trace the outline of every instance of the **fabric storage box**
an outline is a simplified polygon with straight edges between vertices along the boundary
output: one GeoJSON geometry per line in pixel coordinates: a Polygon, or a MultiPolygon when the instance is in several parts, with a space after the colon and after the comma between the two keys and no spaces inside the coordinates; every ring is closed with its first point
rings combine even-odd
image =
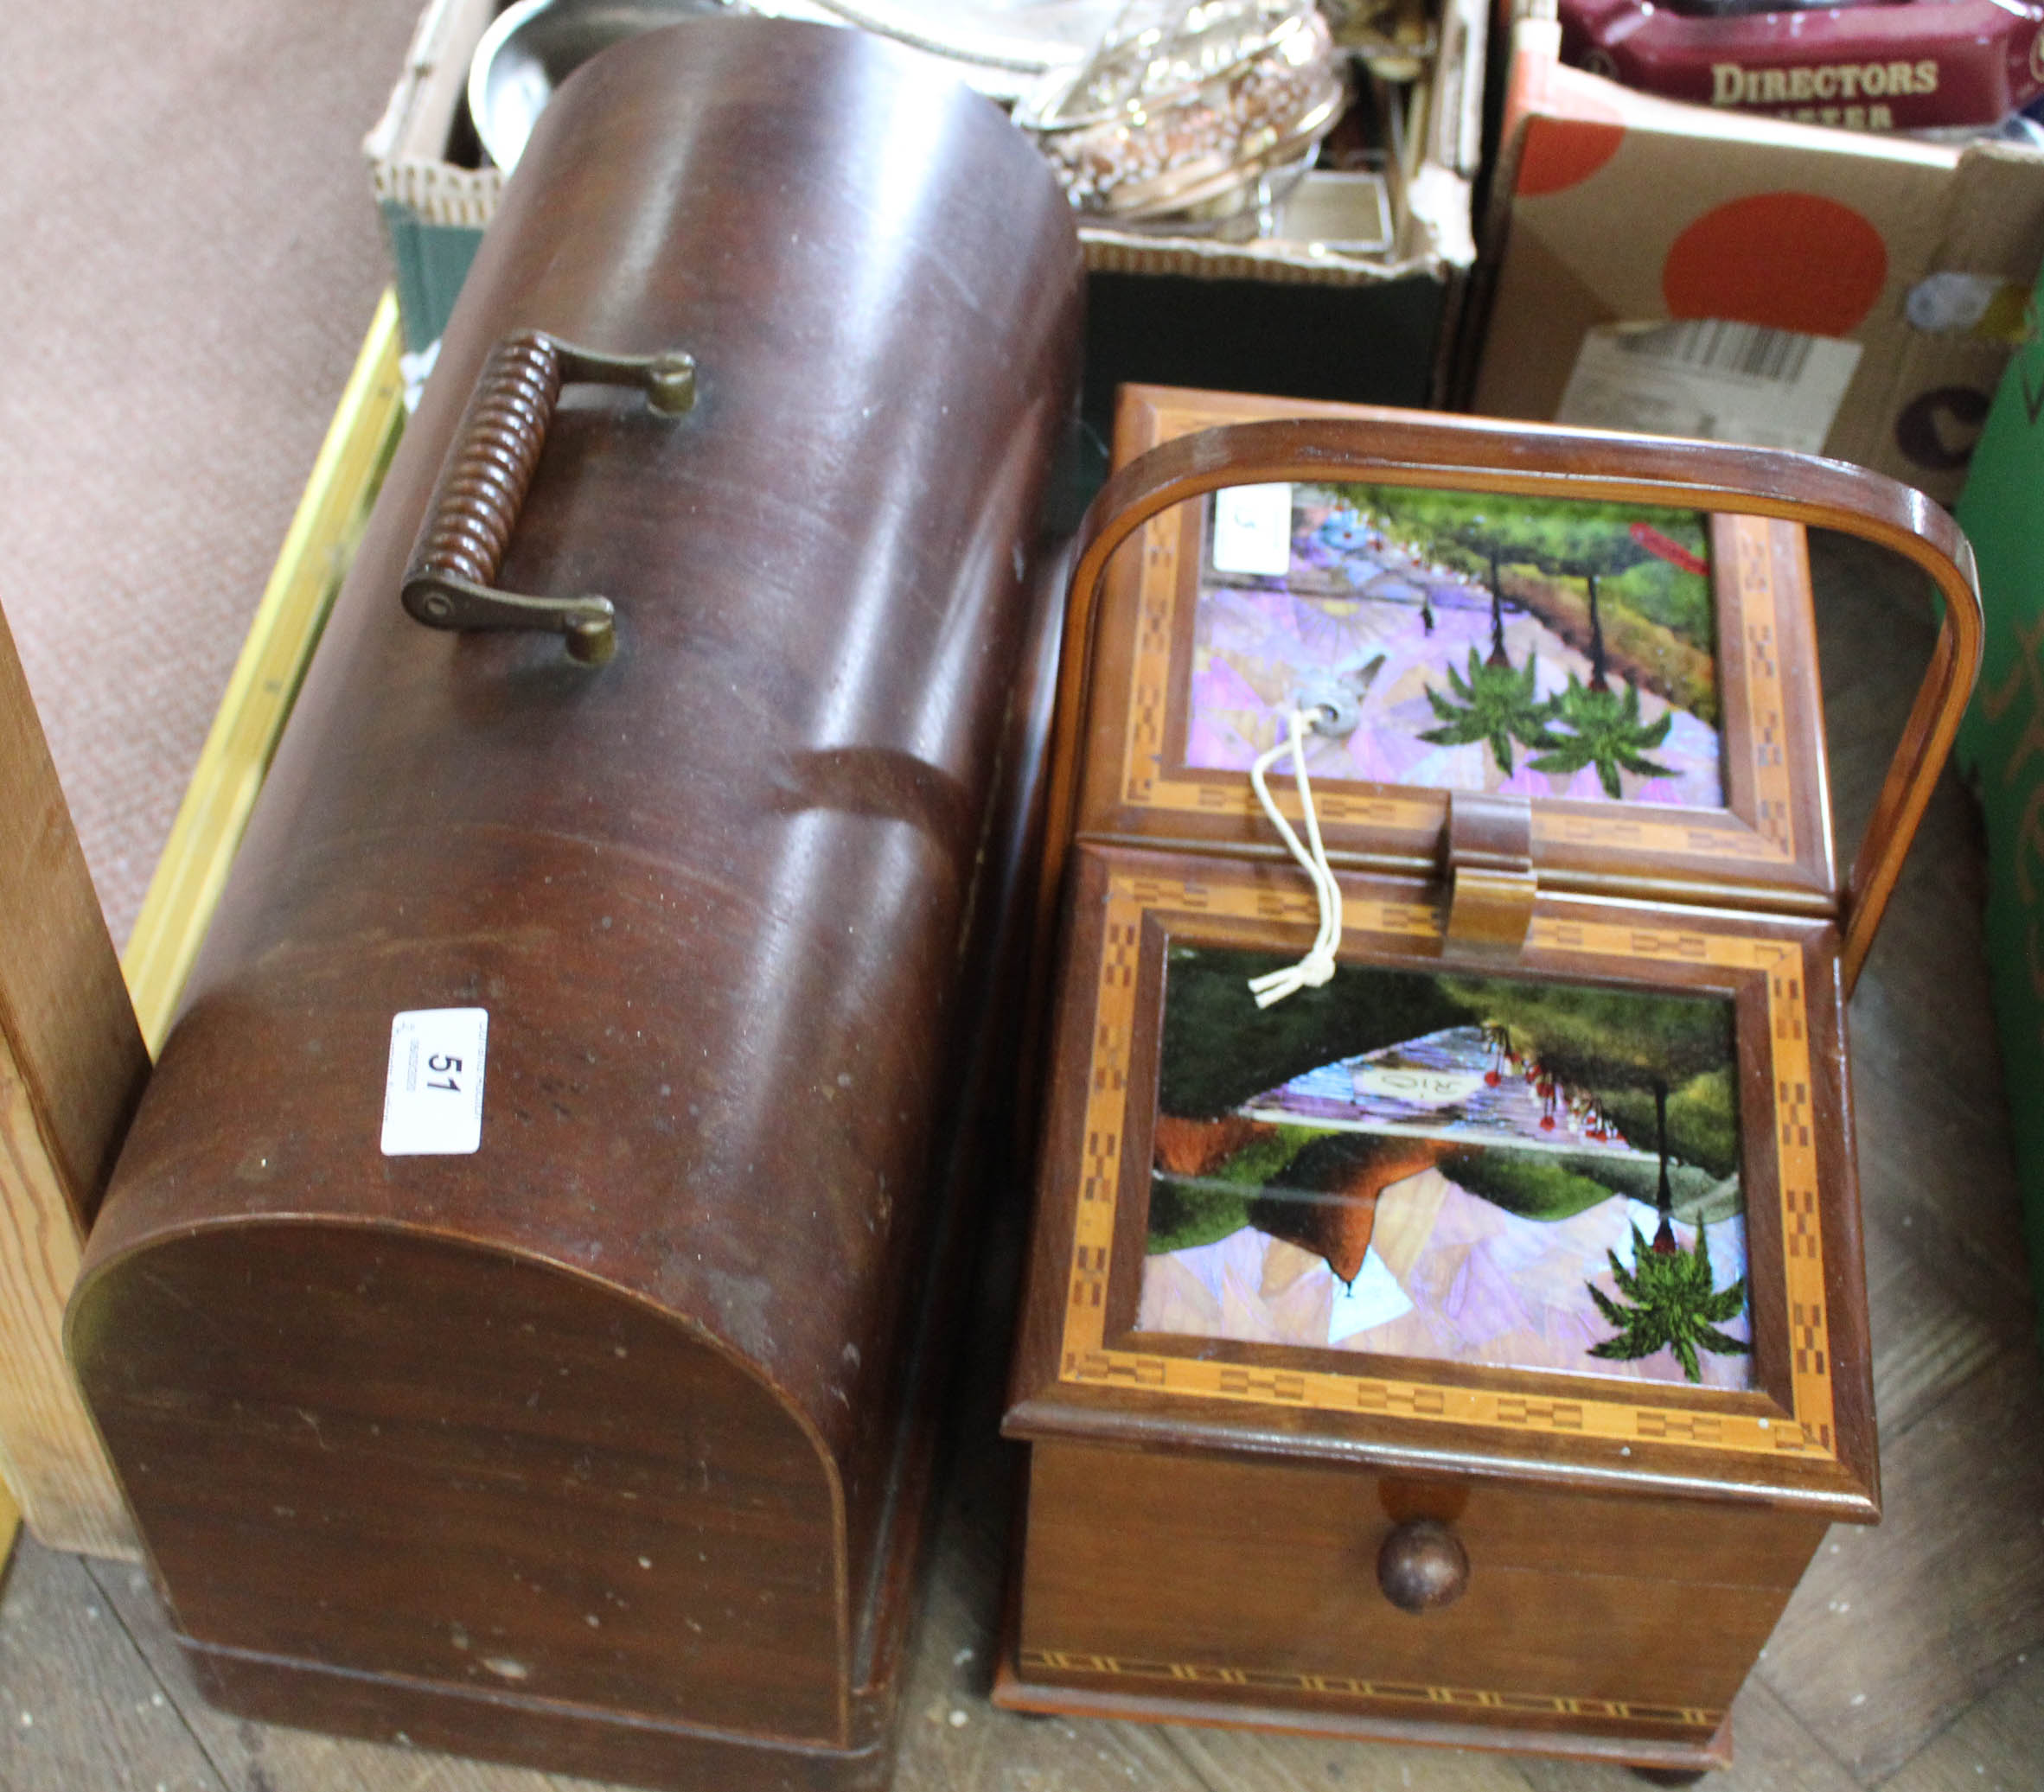
{"type": "Polygon", "coordinates": [[[910,1612],[955,1251],[971,1196],[972,1124],[1000,1034],[990,1026],[1046,609],[1035,593],[1039,505],[1075,402],[1081,263],[1063,196],[993,107],[853,33],[737,18],[682,26],[593,65],[544,123],[465,292],[315,660],[96,1228],[69,1318],[72,1354],[184,1648],[208,1696],[239,1712],[662,1786],[880,1784],[910,1612]]]}
{"type": "Polygon", "coordinates": [[[1980,615],[1964,539],[1935,506],[1872,474],[1777,454],[1183,392],[1126,393],[1113,477],[1093,509],[1068,612],[1050,820],[1065,915],[1028,1284],[1006,1427],[1029,1445],[1025,1515],[998,1697],[1011,1706],[1589,1755],[1679,1773],[1724,1760],[1730,1701],[1830,1522],[1873,1521],[1879,1500],[1843,1008],[1977,666],[1980,615]],[[1946,628],[1864,845],[1842,876],[1831,853],[1804,526],[1852,529],[1914,558],[1940,581],[1946,628]],[[1296,865],[1253,789],[1259,776],[1302,845],[1296,865]],[[1311,813],[1284,767],[1289,740],[1307,754],[1311,813]]]}

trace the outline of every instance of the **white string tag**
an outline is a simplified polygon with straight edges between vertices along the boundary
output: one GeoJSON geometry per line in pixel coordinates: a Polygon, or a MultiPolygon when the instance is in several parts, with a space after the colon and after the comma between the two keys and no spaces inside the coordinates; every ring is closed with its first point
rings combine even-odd
{"type": "Polygon", "coordinates": [[[1342,930],[1342,899],[1323,845],[1305,761],[1306,737],[1317,728],[1325,711],[1293,706],[1289,714],[1286,734],[1274,747],[1259,756],[1250,768],[1250,780],[1265,813],[1313,883],[1319,905],[1319,924],[1313,945],[1297,963],[1249,980],[1259,1008],[1266,1008],[1303,988],[1323,986],[1333,975],[1342,930]],[[1290,753],[1311,851],[1301,841],[1271,796],[1266,774],[1286,754],[1290,753]]]}

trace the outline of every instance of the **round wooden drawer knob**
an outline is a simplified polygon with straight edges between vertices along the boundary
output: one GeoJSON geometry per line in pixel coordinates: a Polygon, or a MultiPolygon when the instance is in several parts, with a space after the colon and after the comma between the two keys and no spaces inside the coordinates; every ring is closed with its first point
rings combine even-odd
{"type": "Polygon", "coordinates": [[[1459,1598],[1466,1589],[1470,1572],[1468,1557],[1460,1540],[1447,1526],[1432,1519],[1417,1519],[1398,1525],[1385,1540],[1377,1559],[1377,1578],[1386,1597],[1401,1610],[1417,1613],[1441,1608],[1459,1598]]]}

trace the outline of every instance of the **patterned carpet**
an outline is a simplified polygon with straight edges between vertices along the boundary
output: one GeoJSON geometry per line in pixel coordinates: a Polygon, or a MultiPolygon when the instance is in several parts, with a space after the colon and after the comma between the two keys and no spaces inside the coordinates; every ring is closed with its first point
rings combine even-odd
{"type": "Polygon", "coordinates": [[[0,607],[17,643],[115,941],[125,940],[328,422],[388,272],[360,144],[399,70],[421,0],[213,0],[201,7],[77,0],[73,4],[0,7],[0,607]]]}

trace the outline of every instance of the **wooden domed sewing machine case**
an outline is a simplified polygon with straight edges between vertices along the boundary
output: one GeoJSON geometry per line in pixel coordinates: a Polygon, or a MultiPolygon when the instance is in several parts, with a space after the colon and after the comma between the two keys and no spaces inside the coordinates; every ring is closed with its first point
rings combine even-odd
{"type": "Polygon", "coordinates": [[[248,1714],[660,1785],[836,1786],[880,1782],[915,1575],[945,1276],[998,930],[1016,859],[1019,745],[1047,633],[1034,573],[1041,496],[1074,407],[1081,265],[1064,196],[997,109],[850,30],[732,18],[644,36],[588,65],[548,108],[482,251],[316,660],[95,1231],[69,1323],[74,1360],[186,1650],[211,1698],[248,1714]]]}
{"type": "Polygon", "coordinates": [[[1739,449],[1139,387],[1124,392],[1114,474],[1090,514],[1071,588],[1054,748],[1045,904],[1063,901],[1064,931],[1029,1280],[1006,1428],[1030,1445],[1025,1520],[998,1699],[1018,1706],[1588,1755],[1680,1772],[1725,1758],[1728,1706],[1830,1521],[1876,1516],[1878,1483],[1844,1038],[1844,1003],[1971,684],[1980,635],[1970,552],[1948,518],[1915,494],[1846,466],[1739,449]],[[1941,586],[1945,631],[1850,875],[1833,867],[1804,526],[1849,529],[1913,557],[1941,586]],[[1251,775],[1265,776],[1310,872],[1267,818],[1251,775]],[[1281,750],[1295,729],[1311,774],[1310,812],[1281,750]]]}

